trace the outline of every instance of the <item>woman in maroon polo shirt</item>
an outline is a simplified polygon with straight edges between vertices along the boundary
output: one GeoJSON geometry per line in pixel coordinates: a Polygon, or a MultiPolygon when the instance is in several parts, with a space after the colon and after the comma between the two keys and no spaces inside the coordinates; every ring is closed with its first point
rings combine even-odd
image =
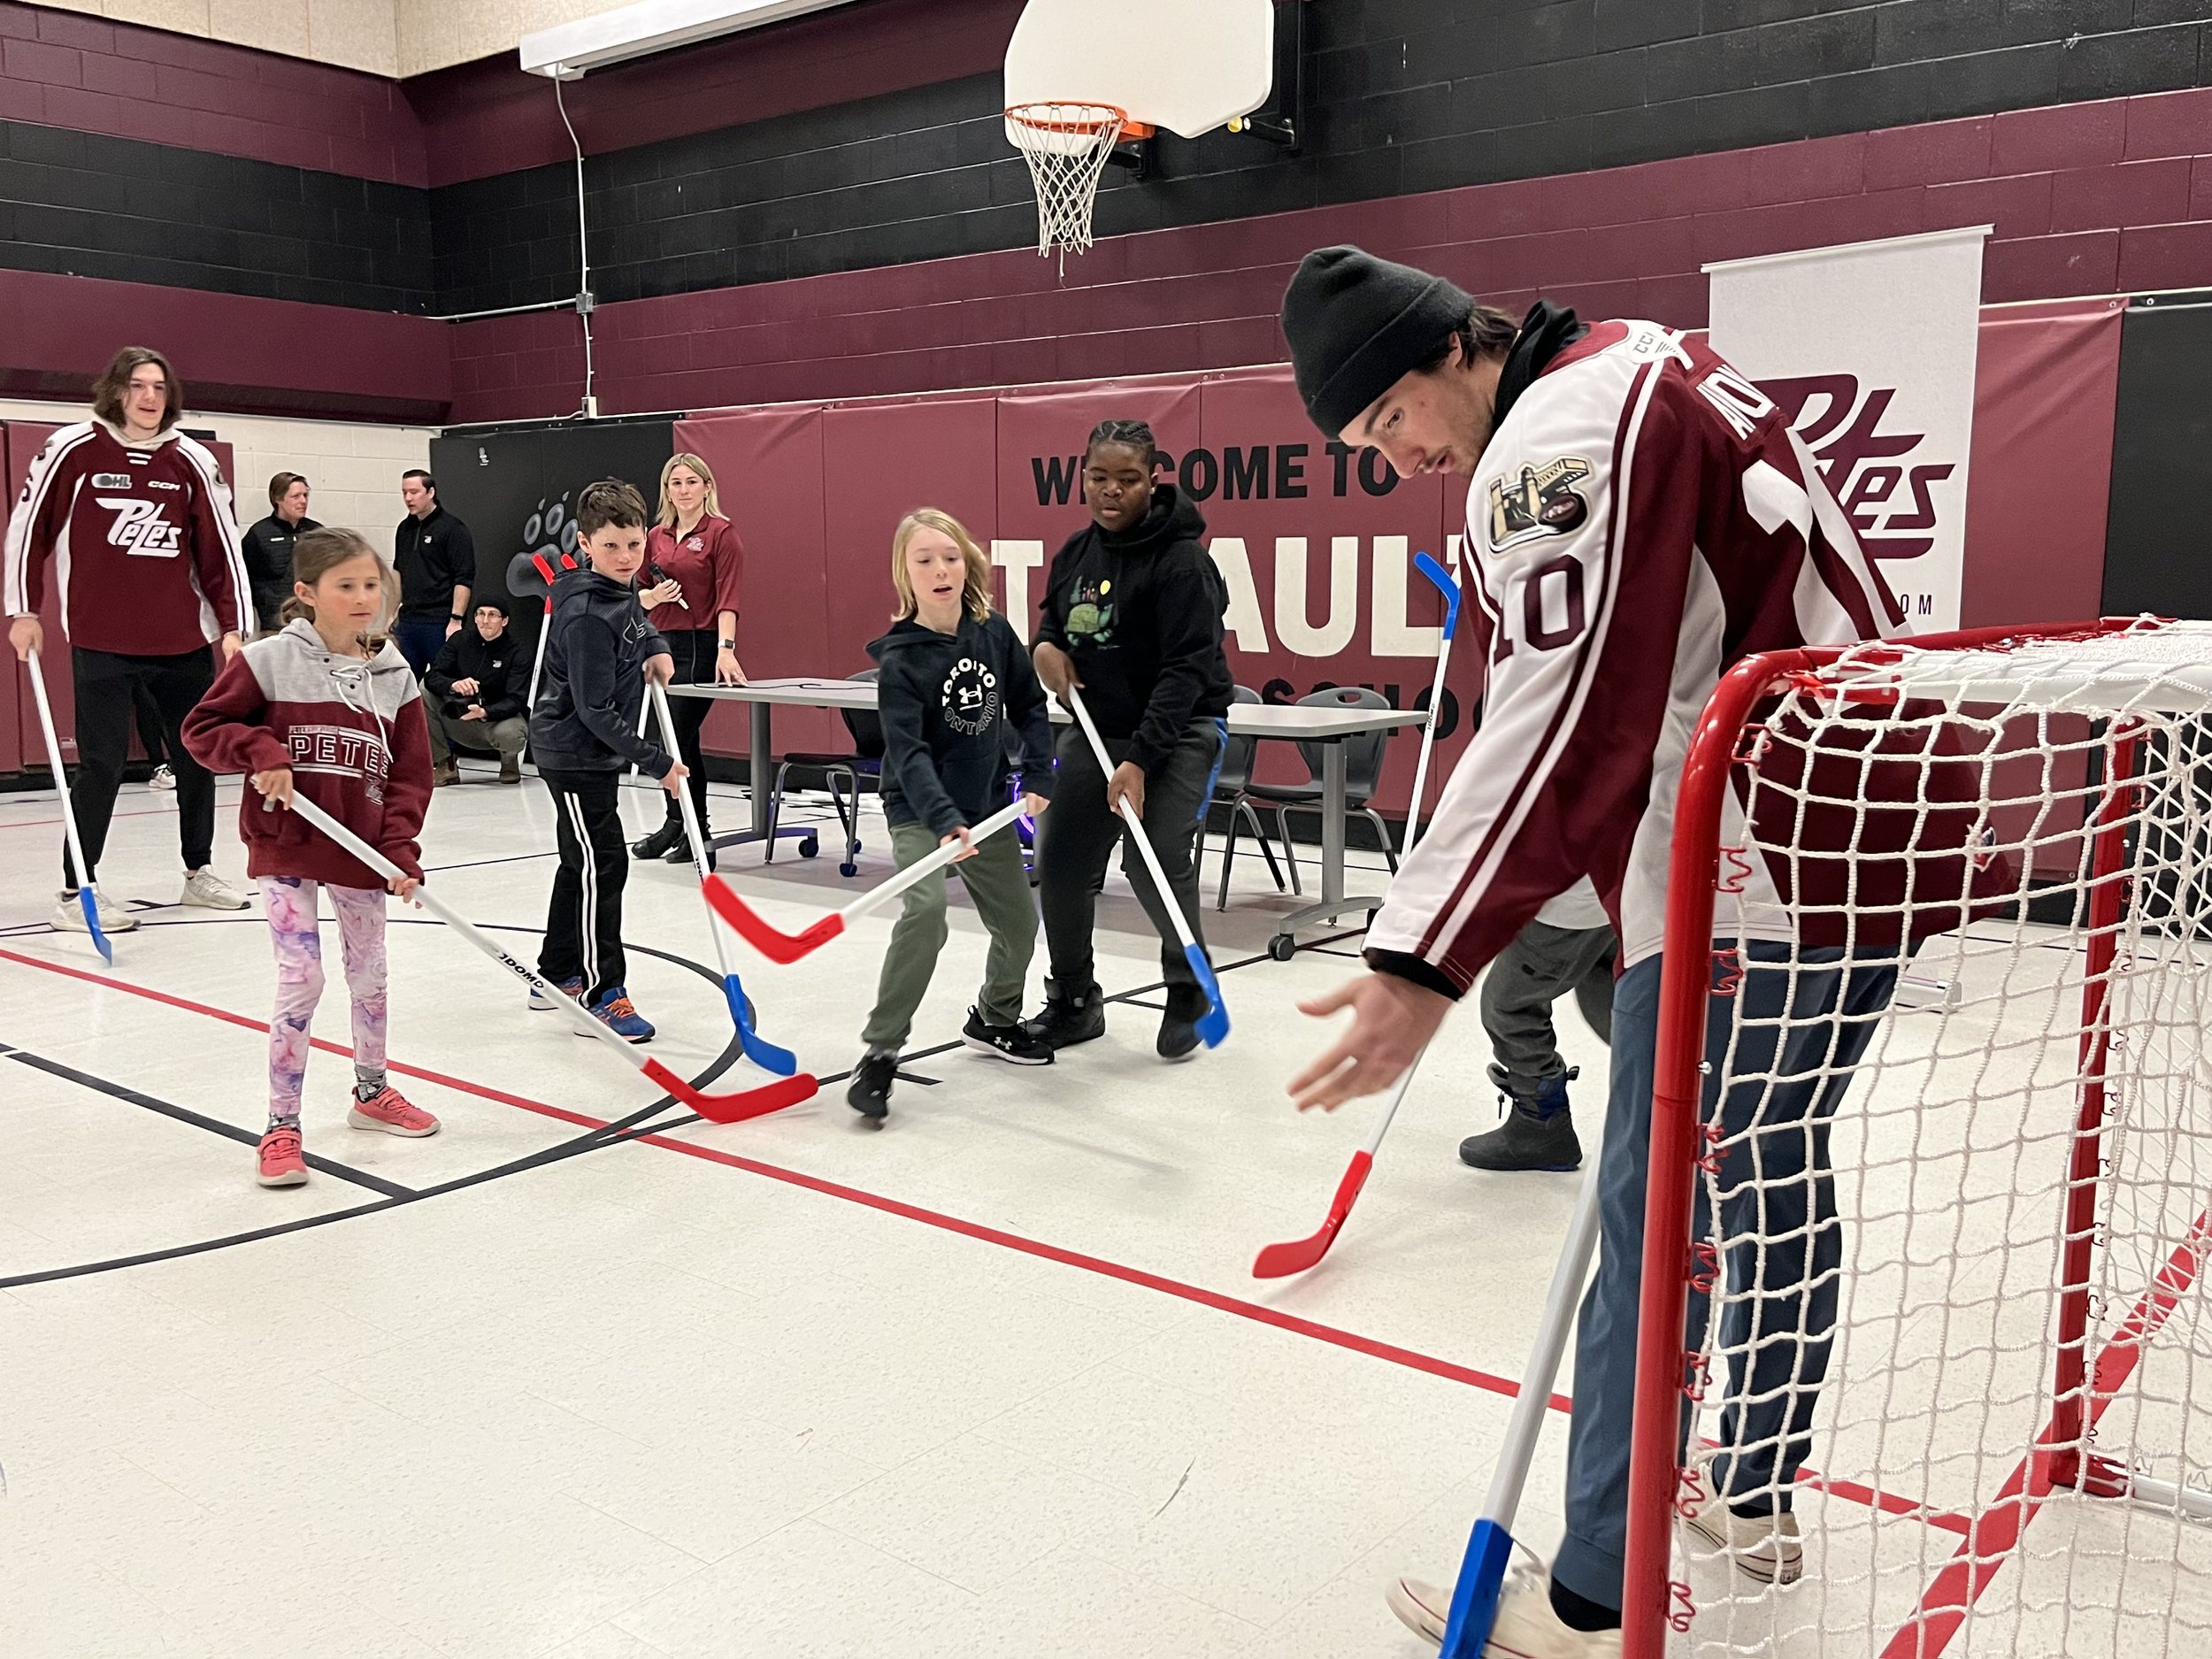
{"type": "MultiPolygon", "coordinates": [[[[674,660],[674,683],[743,685],[746,678],[734,651],[744,549],[734,529],[720,510],[714,477],[706,462],[695,454],[678,451],[664,466],[660,479],[658,522],[649,533],[639,595],[653,626],[664,635],[674,660]]],[[[708,826],[706,775],[701,755],[701,729],[713,704],[707,698],[671,698],[680,758],[689,771],[689,786],[703,833],[708,826]]],[[[671,795],[664,826],[632,845],[634,856],[688,864],[680,805],[671,795]]]]}

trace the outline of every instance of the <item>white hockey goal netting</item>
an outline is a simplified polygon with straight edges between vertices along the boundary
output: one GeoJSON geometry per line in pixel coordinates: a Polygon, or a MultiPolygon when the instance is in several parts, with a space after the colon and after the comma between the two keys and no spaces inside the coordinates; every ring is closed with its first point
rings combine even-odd
{"type": "Polygon", "coordinates": [[[1969,636],[1754,658],[1722,682],[1685,769],[1673,856],[1655,1105],[1626,1594],[1629,1659],[1676,1655],[2212,1655],[2212,625],[2144,622],[2032,638],[1969,636]],[[1778,1585],[1755,1577],[1794,1526],[1802,1578],[1778,1585]],[[1725,1545],[1686,1524],[1702,1481],[1719,1496],[1699,1510],[1725,1545]]]}

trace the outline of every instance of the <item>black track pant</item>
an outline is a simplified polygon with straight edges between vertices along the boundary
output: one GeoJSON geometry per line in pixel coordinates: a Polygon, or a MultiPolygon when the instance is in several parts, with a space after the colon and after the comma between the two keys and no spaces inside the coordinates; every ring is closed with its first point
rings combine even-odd
{"type": "MultiPolygon", "coordinates": [[[[1072,994],[1094,982],[1093,936],[1096,901],[1117,846],[1121,847],[1123,871],[1162,939],[1161,959],[1170,1011],[1178,1018],[1194,1018],[1205,1009],[1205,1000],[1141,857],[1122,820],[1106,809],[1106,780],[1081,730],[1064,727],[1056,743],[1056,773],[1051,807],[1041,820],[1038,852],[1039,895],[1055,985],[1072,994]]],[[[1142,821],[1179,903],[1202,947],[1194,854],[1202,818],[1225,749],[1225,727],[1219,718],[1202,718],[1192,722],[1165,761],[1148,773],[1142,821]]],[[[1126,757],[1127,741],[1108,737],[1105,747],[1117,765],[1126,757]]]]}
{"type": "Polygon", "coordinates": [[[611,987],[626,986],[626,965],[621,938],[622,897],[630,862],[618,803],[618,773],[540,771],[554,803],[560,861],[549,904],[547,926],[539,960],[540,973],[557,983],[580,977],[587,1002],[595,1002],[611,987]]]}
{"type": "MultiPolygon", "coordinates": [[[[175,779],[181,856],[187,870],[199,869],[211,862],[215,794],[214,777],[194,758],[180,737],[182,720],[213,683],[214,665],[208,648],[173,656],[130,656],[76,648],[72,655],[79,766],[69,794],[86,856],[98,871],[122,774],[139,695],[150,699],[175,779]]],[[[64,886],[78,886],[64,839],[64,886]]]]}

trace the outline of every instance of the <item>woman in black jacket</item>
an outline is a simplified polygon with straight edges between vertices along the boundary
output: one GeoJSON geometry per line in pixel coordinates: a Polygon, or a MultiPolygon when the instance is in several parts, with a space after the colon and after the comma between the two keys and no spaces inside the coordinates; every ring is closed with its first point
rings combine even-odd
{"type": "Polygon", "coordinates": [[[1195,1023],[1208,1004],[1139,853],[1125,842],[1118,803],[1125,798],[1137,810],[1185,915],[1195,931],[1200,915],[1194,852],[1225,744],[1225,718],[1235,689],[1223,648],[1226,589],[1201,540],[1206,526],[1194,503],[1154,477],[1158,457],[1150,426],[1141,421],[1103,421],[1090,434],[1082,487],[1094,523],[1067,541],[1052,563],[1033,657],[1041,683],[1056,695],[1079,687],[1116,767],[1106,778],[1079,727],[1065,727],[1058,740],[1056,809],[1041,830],[1038,851],[1039,892],[1051,963],[1046,1009],[1032,1027],[1056,1050],[1104,1034],[1103,998],[1094,974],[1093,935],[1095,900],[1116,845],[1123,845],[1123,869],[1161,936],[1167,1006],[1156,1046],[1163,1059],[1187,1058],[1198,1044],[1195,1023]]]}
{"type": "Polygon", "coordinates": [[[271,634],[282,626],[280,613],[286,601],[292,597],[294,544],[298,535],[323,527],[307,516],[311,490],[307,478],[291,472],[279,472],[269,480],[268,494],[273,511],[269,516],[251,526],[243,534],[242,548],[257,625],[257,638],[271,634]]]}

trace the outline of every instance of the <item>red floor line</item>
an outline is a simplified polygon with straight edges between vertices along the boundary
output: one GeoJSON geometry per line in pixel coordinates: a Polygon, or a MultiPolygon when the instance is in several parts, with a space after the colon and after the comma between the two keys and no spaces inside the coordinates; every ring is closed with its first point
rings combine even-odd
{"type": "MultiPolygon", "coordinates": [[[[2059,1426],[2055,1414],[1988,1509],[1977,1517],[1955,1555],[1924,1593],[1914,1614],[1883,1648],[1882,1659],[1939,1659],[1969,1611],[2007,1560],[2054,1487],[2052,1474],[2059,1426]]],[[[2131,1375],[2142,1352],[2198,1274],[2200,1256],[2212,1242],[2212,1209],[2200,1212],[2111,1341],[2098,1353],[2088,1385],[2089,1403],[2084,1442],[2131,1375]]]]}
{"type": "MultiPolygon", "coordinates": [[[[655,1134],[634,1137],[646,1144],[729,1167],[1060,1264],[1076,1268],[1508,1397],[1517,1396],[1520,1385],[1505,1378],[1260,1304],[820,1178],[690,1141],[655,1134]]],[[[91,972],[40,960],[0,948],[0,959],[58,973],[264,1033],[266,1022],[91,972]]],[[[1803,1479],[1838,1496],[1954,1532],[1966,1532],[1966,1520],[1847,1480],[1825,1479],[1806,1470],[1803,1479]]],[[[604,1121],[442,1073],[388,1060],[391,1071],[588,1128],[603,1127],[604,1121]]],[[[1548,1403],[1551,1410],[1570,1411],[1571,1398],[1555,1391],[1548,1403]]],[[[351,1049],[316,1038],[316,1048],[349,1056],[351,1049]]]]}

